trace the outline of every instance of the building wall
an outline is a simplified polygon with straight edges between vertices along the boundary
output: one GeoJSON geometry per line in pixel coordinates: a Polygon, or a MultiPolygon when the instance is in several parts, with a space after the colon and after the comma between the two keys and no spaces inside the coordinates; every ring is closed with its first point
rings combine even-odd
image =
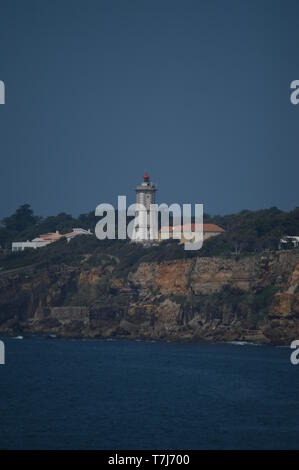
{"type": "Polygon", "coordinates": [[[42,241],[35,241],[17,242],[13,242],[12,245],[12,252],[24,251],[26,249],[35,249],[44,246],[48,245],[49,243],[48,241],[44,241],[40,240],[42,241]]]}
{"type": "Polygon", "coordinates": [[[220,235],[223,232],[204,232],[204,240],[206,240],[212,237],[220,235]]]}
{"type": "MultiPolygon", "coordinates": [[[[204,230],[203,235],[203,239],[204,241],[212,237],[220,235],[223,232],[205,232],[204,230]]],[[[180,239],[181,244],[182,243],[190,242],[193,241],[184,237],[183,232],[180,239]]],[[[173,234],[170,230],[169,234],[169,238],[171,239],[176,237],[173,237],[173,234]]],[[[163,241],[161,237],[161,231],[159,231],[159,235],[158,237],[159,241],[163,241]]],[[[191,232],[190,235],[191,237],[191,232]]]]}

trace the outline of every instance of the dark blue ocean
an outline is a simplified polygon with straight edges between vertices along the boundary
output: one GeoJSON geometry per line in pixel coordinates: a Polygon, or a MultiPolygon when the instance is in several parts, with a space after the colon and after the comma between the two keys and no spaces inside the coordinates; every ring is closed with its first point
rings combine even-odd
{"type": "Polygon", "coordinates": [[[6,348],[6,364],[0,366],[0,448],[15,449],[253,449],[299,449],[299,366],[290,365],[290,348],[224,344],[191,344],[154,342],[55,340],[36,338],[23,340],[3,338],[6,348]]]}

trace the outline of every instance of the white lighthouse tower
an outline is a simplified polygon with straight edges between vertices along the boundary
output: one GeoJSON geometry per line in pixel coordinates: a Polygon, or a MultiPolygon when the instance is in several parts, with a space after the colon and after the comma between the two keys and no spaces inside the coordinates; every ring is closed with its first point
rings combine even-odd
{"type": "Polygon", "coordinates": [[[143,182],[136,187],[136,201],[139,206],[136,211],[135,216],[134,232],[133,237],[134,241],[146,242],[147,241],[153,241],[157,236],[157,228],[156,211],[151,208],[151,204],[155,204],[155,196],[157,189],[155,184],[151,182],[147,171],[145,171],[143,178],[143,182]]]}

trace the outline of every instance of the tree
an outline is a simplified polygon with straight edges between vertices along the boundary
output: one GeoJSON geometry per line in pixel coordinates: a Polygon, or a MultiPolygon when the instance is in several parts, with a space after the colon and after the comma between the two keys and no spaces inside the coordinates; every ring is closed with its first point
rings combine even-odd
{"type": "Polygon", "coordinates": [[[34,216],[33,210],[29,204],[25,204],[20,206],[12,216],[7,217],[3,219],[2,223],[6,230],[10,232],[21,232],[35,225],[38,221],[38,217],[34,216]]]}

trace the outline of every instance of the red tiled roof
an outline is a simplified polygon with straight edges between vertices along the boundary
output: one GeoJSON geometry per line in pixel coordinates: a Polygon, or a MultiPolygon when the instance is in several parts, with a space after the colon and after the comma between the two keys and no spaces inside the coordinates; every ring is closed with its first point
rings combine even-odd
{"type": "MultiPolygon", "coordinates": [[[[220,233],[224,232],[224,229],[215,224],[205,224],[204,222],[203,227],[203,233],[207,232],[220,233]]],[[[166,232],[169,228],[169,232],[178,232],[182,231],[184,227],[188,230],[187,228],[187,224],[183,225],[178,225],[173,227],[171,226],[167,227],[163,227],[161,228],[161,232],[166,232]]],[[[191,223],[191,229],[193,232],[201,230],[200,229],[200,224],[191,223]]]]}
{"type": "Polygon", "coordinates": [[[59,239],[61,236],[61,234],[56,232],[52,232],[48,233],[42,234],[38,237],[44,240],[46,240],[59,239]]]}
{"type": "Polygon", "coordinates": [[[223,228],[215,224],[203,224],[203,231],[206,232],[218,232],[220,233],[226,231],[223,228]]]}

